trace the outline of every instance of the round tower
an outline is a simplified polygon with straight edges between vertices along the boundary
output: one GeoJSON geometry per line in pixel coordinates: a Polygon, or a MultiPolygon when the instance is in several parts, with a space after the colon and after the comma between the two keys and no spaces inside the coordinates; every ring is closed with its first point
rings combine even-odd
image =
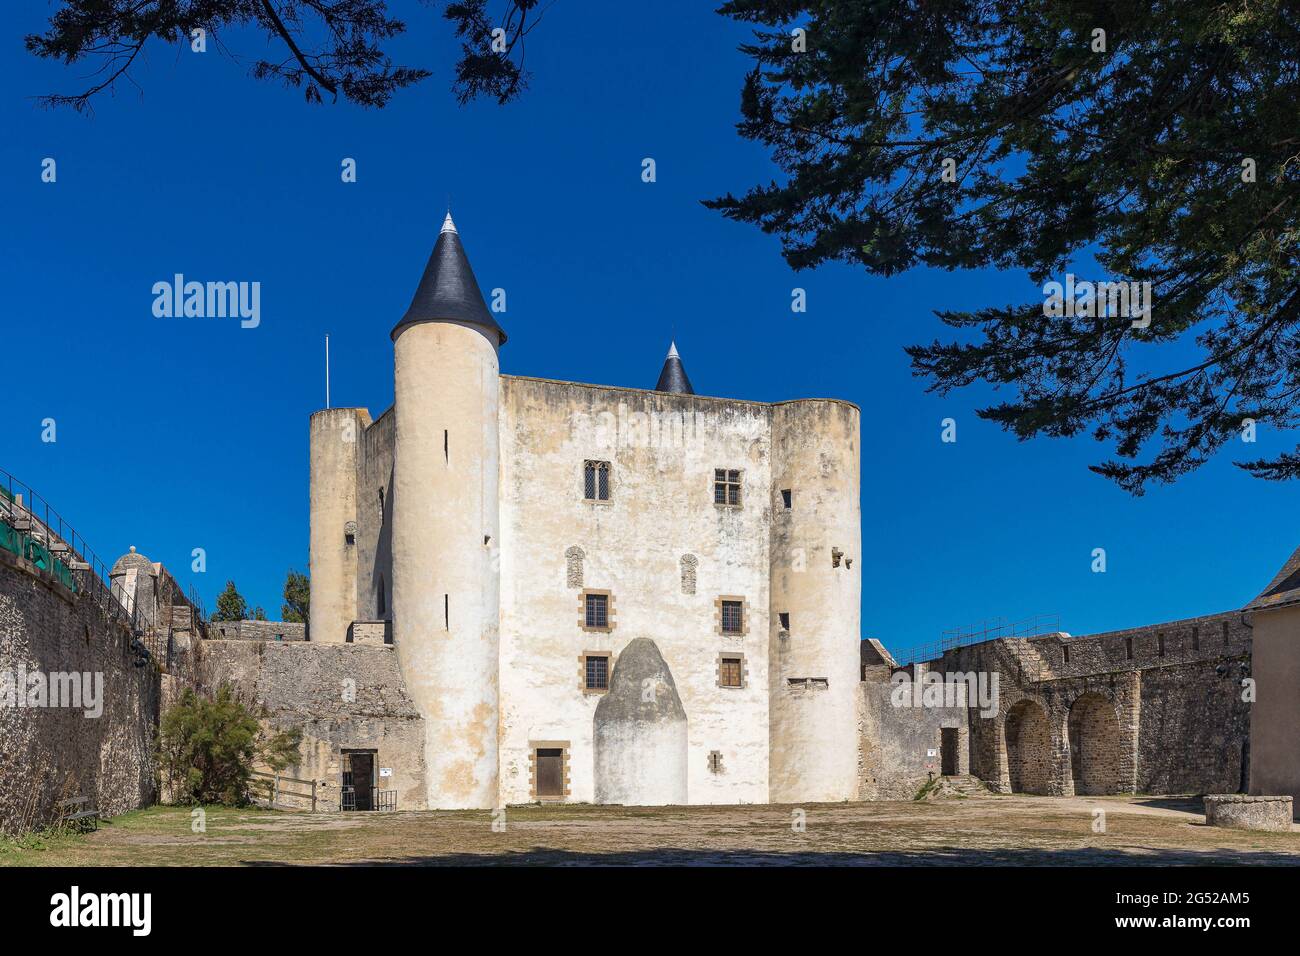
{"type": "Polygon", "coordinates": [[[392,490],[392,596],[394,641],[406,687],[424,719],[426,775],[429,808],[494,808],[498,798],[498,674],[499,660],[498,469],[499,347],[506,337],[486,307],[449,213],[409,309],[392,332],[395,357],[395,463],[392,490]]]}
{"type": "Polygon", "coordinates": [[[772,504],[769,666],[770,677],[769,726],[770,743],[769,796],[774,803],[843,801],[856,798],[858,786],[858,732],[861,574],[860,473],[860,411],[850,403],[828,400],[801,400],[774,405],[772,427],[772,504]]]}

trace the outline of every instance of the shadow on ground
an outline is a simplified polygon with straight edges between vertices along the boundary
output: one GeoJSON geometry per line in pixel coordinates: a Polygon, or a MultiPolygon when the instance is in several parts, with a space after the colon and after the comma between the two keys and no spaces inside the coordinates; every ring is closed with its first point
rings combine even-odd
{"type": "MultiPolygon", "coordinates": [[[[347,861],[325,865],[351,867],[434,866],[438,867],[505,866],[646,866],[692,867],[697,866],[808,866],[815,867],[868,866],[1022,866],[1048,867],[1161,866],[1300,866],[1298,855],[1265,851],[1243,851],[1218,848],[1208,851],[1153,849],[1134,847],[1126,851],[1103,848],[976,850],[951,846],[916,851],[874,852],[779,853],[756,851],[701,850],[666,848],[620,853],[586,853],[540,848],[524,851],[489,854],[461,853],[363,861],[347,861]]],[[[292,865],[263,860],[245,860],[244,865],[270,867],[292,865]]]]}

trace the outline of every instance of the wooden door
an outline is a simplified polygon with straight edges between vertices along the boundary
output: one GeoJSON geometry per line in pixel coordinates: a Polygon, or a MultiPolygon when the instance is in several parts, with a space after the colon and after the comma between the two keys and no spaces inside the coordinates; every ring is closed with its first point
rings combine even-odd
{"type": "Polygon", "coordinates": [[[538,797],[560,797],[564,796],[563,773],[563,751],[558,748],[538,748],[536,752],[536,791],[538,797]]]}

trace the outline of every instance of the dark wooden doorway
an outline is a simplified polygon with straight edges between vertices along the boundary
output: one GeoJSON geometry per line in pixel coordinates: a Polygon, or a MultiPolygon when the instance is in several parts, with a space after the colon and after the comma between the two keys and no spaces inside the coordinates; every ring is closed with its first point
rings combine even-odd
{"type": "Polygon", "coordinates": [[[958,771],[959,728],[941,728],[941,774],[946,775],[956,775],[958,771]]]}
{"type": "Polygon", "coordinates": [[[344,809],[367,810],[373,810],[374,765],[375,752],[353,752],[343,752],[343,767],[344,809]]]}
{"type": "Polygon", "coordinates": [[[536,793],[539,798],[555,798],[564,796],[563,767],[563,750],[559,748],[537,748],[536,753],[536,793]]]}

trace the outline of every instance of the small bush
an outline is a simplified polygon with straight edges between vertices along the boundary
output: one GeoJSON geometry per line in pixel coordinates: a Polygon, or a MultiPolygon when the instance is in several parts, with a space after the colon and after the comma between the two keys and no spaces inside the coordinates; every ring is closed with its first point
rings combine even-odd
{"type": "Polygon", "coordinates": [[[242,806],[249,802],[250,776],[255,766],[261,764],[277,772],[295,763],[301,734],[299,730],[269,733],[263,730],[254,713],[237,698],[229,685],[222,685],[213,697],[206,697],[186,688],[181,698],[162,718],[159,739],[159,768],[170,787],[172,801],[184,804],[217,804],[227,806],[242,806]]]}

